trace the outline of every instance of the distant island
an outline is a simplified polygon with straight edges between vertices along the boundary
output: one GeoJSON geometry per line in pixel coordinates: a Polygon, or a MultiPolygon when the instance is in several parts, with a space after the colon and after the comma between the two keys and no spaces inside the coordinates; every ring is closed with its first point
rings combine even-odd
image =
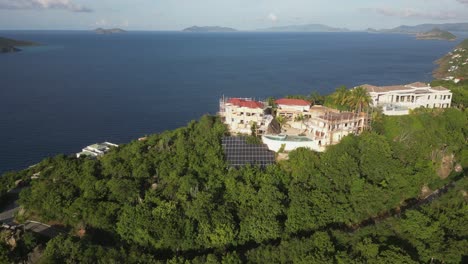
{"type": "Polygon", "coordinates": [[[443,24],[423,24],[412,26],[403,25],[392,29],[386,29],[378,30],[378,32],[385,33],[399,33],[414,34],[431,31],[435,28],[437,28],[444,31],[457,32],[468,32],[468,23],[447,23],[443,24]]]}
{"type": "MultiPolygon", "coordinates": [[[[436,39],[453,40],[450,32],[468,32],[468,23],[445,23],[441,24],[421,24],[412,26],[404,25],[389,29],[378,29],[370,27],[363,30],[358,30],[359,32],[378,33],[387,33],[410,34],[421,34],[420,39],[436,39]],[[441,34],[441,32],[432,32],[435,28],[438,31],[445,31],[448,33],[441,34]],[[427,33],[427,37],[423,35],[427,33]]],[[[306,24],[302,25],[290,25],[256,29],[246,31],[263,32],[353,32],[349,29],[344,27],[334,27],[322,24],[306,24]]],[[[184,32],[236,32],[241,31],[233,28],[217,26],[193,26],[181,30],[184,32]]]]}
{"type": "Polygon", "coordinates": [[[16,40],[7,38],[0,37],[0,53],[8,53],[21,51],[18,47],[27,46],[31,46],[38,45],[38,44],[33,42],[27,41],[16,40]]]}
{"type": "Polygon", "coordinates": [[[237,30],[233,28],[226,27],[212,26],[205,26],[201,27],[197,26],[191,26],[193,27],[186,28],[181,31],[186,32],[237,32],[237,30]]]}
{"type": "Polygon", "coordinates": [[[430,31],[425,32],[416,34],[416,38],[419,40],[445,40],[452,41],[456,40],[457,37],[453,34],[447,31],[439,29],[440,28],[435,28],[430,31]]]}
{"type": "Polygon", "coordinates": [[[307,24],[305,25],[294,25],[284,26],[274,27],[263,29],[259,29],[256,31],[273,32],[349,32],[350,30],[346,28],[336,28],[321,24],[307,24]]]}
{"type": "Polygon", "coordinates": [[[367,28],[365,31],[369,33],[379,33],[379,30],[378,30],[374,28],[367,28]]]}
{"type": "Polygon", "coordinates": [[[98,28],[94,30],[95,33],[100,34],[108,34],[123,33],[128,32],[124,30],[119,28],[106,29],[100,28],[98,28]]]}

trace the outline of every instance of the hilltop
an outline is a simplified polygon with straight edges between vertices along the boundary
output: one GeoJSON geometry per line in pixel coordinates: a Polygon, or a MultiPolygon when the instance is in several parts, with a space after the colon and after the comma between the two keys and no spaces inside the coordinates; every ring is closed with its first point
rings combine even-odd
{"type": "Polygon", "coordinates": [[[186,32],[236,32],[237,30],[233,28],[216,26],[205,26],[201,27],[197,26],[191,26],[193,27],[186,28],[181,31],[186,32]]]}
{"type": "Polygon", "coordinates": [[[440,28],[435,28],[430,31],[422,33],[418,33],[415,37],[419,40],[445,40],[452,41],[456,40],[457,37],[453,34],[447,31],[439,29],[440,28]]]}
{"type": "Polygon", "coordinates": [[[274,27],[256,30],[258,31],[273,32],[349,32],[350,30],[346,28],[336,28],[321,24],[307,24],[305,25],[294,25],[275,27],[274,27]]]}
{"type": "Polygon", "coordinates": [[[110,34],[119,33],[123,33],[128,32],[124,30],[119,28],[106,29],[100,28],[98,28],[94,30],[95,33],[102,34],[110,34]]]}
{"type": "MultiPolygon", "coordinates": [[[[381,116],[372,123],[376,130],[357,136],[348,136],[322,154],[303,148],[290,152],[289,159],[262,168],[253,166],[229,168],[224,157],[222,141],[228,130],[218,118],[207,115],[176,130],[153,135],[121,145],[98,159],[68,157],[64,155],[49,158],[23,171],[9,173],[0,178],[0,195],[20,179],[31,182],[30,187],[22,191],[18,202],[22,208],[19,218],[64,226],[70,231],[43,244],[41,263],[65,263],[71,259],[78,263],[212,263],[261,263],[268,258],[273,263],[294,263],[306,259],[308,263],[370,263],[374,258],[379,263],[427,263],[432,259],[446,263],[461,263],[465,254],[467,229],[462,223],[467,222],[466,201],[467,180],[452,168],[468,165],[466,157],[466,113],[456,109],[422,110],[411,115],[391,117],[381,116]],[[452,169],[450,177],[442,180],[435,171],[444,164],[452,169]],[[419,198],[429,202],[421,209],[410,206],[419,198]],[[458,179],[457,185],[450,190],[441,186],[458,179]],[[368,247],[373,253],[363,254],[368,247]],[[40,174],[33,180],[29,177],[40,174]]],[[[0,239],[1,263],[21,263],[41,240],[24,237],[22,247],[15,247],[0,239]]]]}
{"type": "Polygon", "coordinates": [[[7,38],[0,37],[0,53],[4,53],[17,52],[21,50],[16,47],[26,46],[30,46],[37,45],[37,43],[32,42],[28,41],[24,41],[11,39],[7,38]]]}

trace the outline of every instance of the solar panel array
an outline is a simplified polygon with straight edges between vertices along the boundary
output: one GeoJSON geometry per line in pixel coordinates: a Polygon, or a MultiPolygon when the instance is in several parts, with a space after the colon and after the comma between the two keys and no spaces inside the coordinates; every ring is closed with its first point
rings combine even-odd
{"type": "Polygon", "coordinates": [[[247,143],[245,137],[224,137],[222,140],[222,145],[224,150],[225,156],[230,165],[234,167],[244,166],[248,164],[254,165],[258,165],[263,167],[275,163],[275,153],[269,150],[265,144],[253,144],[247,143]]]}

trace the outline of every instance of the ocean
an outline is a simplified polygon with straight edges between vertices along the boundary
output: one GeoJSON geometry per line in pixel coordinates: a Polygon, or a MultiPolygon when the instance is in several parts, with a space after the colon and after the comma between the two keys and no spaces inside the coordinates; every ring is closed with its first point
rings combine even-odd
{"type": "Polygon", "coordinates": [[[25,49],[20,53],[0,54],[0,174],[7,171],[23,169],[49,156],[76,153],[89,144],[105,141],[124,143],[142,136],[180,127],[204,114],[215,114],[218,109],[218,99],[223,96],[253,97],[258,99],[295,94],[310,94],[313,90],[326,95],[342,84],[351,87],[366,83],[378,85],[403,84],[418,81],[432,81],[431,73],[436,66],[433,62],[455,47],[460,42],[432,41],[416,41],[413,36],[392,34],[344,33],[197,33],[173,32],[132,32],[124,34],[102,35],[81,31],[0,31],[0,36],[37,42],[43,45],[25,49]]]}

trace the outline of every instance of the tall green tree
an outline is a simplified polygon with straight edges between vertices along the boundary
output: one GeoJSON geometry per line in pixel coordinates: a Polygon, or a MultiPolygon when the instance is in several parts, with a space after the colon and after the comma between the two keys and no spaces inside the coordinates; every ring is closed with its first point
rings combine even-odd
{"type": "Polygon", "coordinates": [[[332,103],[337,106],[339,107],[341,106],[342,107],[346,105],[348,103],[350,95],[350,90],[347,89],[346,86],[340,86],[340,87],[336,89],[334,93],[331,95],[332,103]]]}
{"type": "Polygon", "coordinates": [[[371,104],[372,100],[367,90],[364,88],[360,86],[353,89],[351,91],[349,95],[345,101],[350,107],[360,113],[369,108],[370,104],[371,104]]]}

